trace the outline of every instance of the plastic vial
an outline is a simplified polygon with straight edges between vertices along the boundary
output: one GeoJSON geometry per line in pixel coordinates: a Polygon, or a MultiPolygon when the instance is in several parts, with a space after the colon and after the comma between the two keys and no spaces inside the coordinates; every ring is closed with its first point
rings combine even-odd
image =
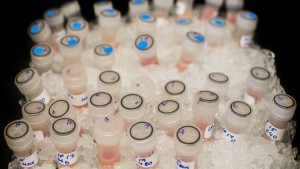
{"type": "Polygon", "coordinates": [[[99,69],[100,70],[110,70],[113,65],[115,61],[115,53],[114,49],[111,45],[107,44],[99,44],[101,45],[97,45],[94,50],[94,61],[95,67],[99,69]]]}
{"type": "Polygon", "coordinates": [[[61,38],[65,36],[66,34],[66,32],[64,26],[65,19],[63,14],[60,9],[54,8],[47,10],[44,14],[44,18],[50,27],[52,31],[52,35],[58,44],[60,42],[61,38]]]}
{"type": "Polygon", "coordinates": [[[97,2],[96,1],[93,5],[94,11],[96,17],[100,17],[99,16],[101,12],[102,11],[104,10],[113,8],[113,5],[111,1],[107,0],[101,0],[97,2]]]}
{"type": "Polygon", "coordinates": [[[189,32],[192,28],[192,20],[188,19],[180,18],[175,20],[174,31],[175,37],[174,35],[175,41],[178,45],[182,45],[182,42],[183,40],[186,36],[187,32],[189,32]]]}
{"type": "Polygon", "coordinates": [[[167,131],[167,135],[170,137],[173,137],[175,131],[179,126],[181,122],[182,109],[180,105],[177,101],[173,100],[165,100],[161,102],[160,102],[157,107],[157,118],[159,125],[161,129],[167,131]]]}
{"type": "Polygon", "coordinates": [[[195,169],[197,168],[197,163],[198,157],[202,150],[202,138],[200,130],[195,126],[191,125],[184,125],[177,129],[174,134],[174,148],[176,153],[176,157],[175,161],[176,167],[178,169],[184,168],[195,169]]]}
{"type": "Polygon", "coordinates": [[[194,63],[198,60],[199,55],[203,50],[203,49],[205,42],[205,37],[199,33],[198,32],[190,31],[189,31],[183,39],[182,45],[183,47],[182,52],[180,56],[179,60],[177,64],[177,68],[179,72],[186,70],[189,65],[189,64],[194,63]]]}
{"type": "Polygon", "coordinates": [[[144,66],[146,66],[152,64],[160,64],[158,63],[157,54],[157,47],[156,43],[154,39],[151,35],[147,34],[141,34],[143,35],[139,35],[135,40],[134,46],[134,50],[135,50],[137,55],[140,59],[140,63],[144,66]]]}
{"type": "Polygon", "coordinates": [[[226,0],[225,3],[227,13],[226,16],[227,20],[234,25],[236,24],[237,15],[239,11],[243,8],[244,4],[244,0],[226,0]]]}
{"type": "Polygon", "coordinates": [[[225,127],[223,128],[222,135],[224,139],[232,143],[236,142],[243,137],[243,133],[249,124],[251,120],[251,116],[252,110],[250,106],[246,103],[241,101],[235,101],[231,102],[225,116],[225,127]]]}
{"type": "Polygon", "coordinates": [[[202,136],[204,141],[208,141],[211,137],[213,132],[214,122],[215,116],[219,109],[219,98],[217,94],[213,92],[209,91],[198,91],[194,97],[193,102],[193,109],[192,107],[193,115],[193,123],[201,130],[202,136]]]}
{"type": "Polygon", "coordinates": [[[32,128],[36,135],[40,135],[42,139],[44,136],[48,136],[50,135],[49,131],[49,127],[50,123],[49,117],[47,113],[47,108],[45,104],[41,102],[37,101],[33,101],[25,104],[22,108],[22,112],[23,118],[32,128]]]}
{"type": "Polygon", "coordinates": [[[267,93],[269,85],[271,79],[270,76],[270,72],[264,68],[260,67],[255,67],[251,69],[247,79],[246,88],[246,90],[244,94],[244,101],[249,104],[254,104],[258,101],[263,98],[266,93],[267,93]]]}
{"type": "Polygon", "coordinates": [[[99,167],[114,167],[115,164],[119,161],[120,153],[120,142],[122,137],[123,127],[120,123],[121,123],[120,119],[119,119],[114,116],[110,116],[112,117],[107,117],[98,119],[95,121],[93,134],[95,139],[97,143],[98,153],[97,157],[98,159],[99,167]]]}
{"type": "Polygon", "coordinates": [[[78,63],[81,63],[81,56],[83,48],[82,43],[79,37],[74,35],[67,35],[63,37],[60,42],[59,49],[60,53],[63,55],[64,59],[64,64],[67,65],[78,63]]]}
{"type": "Polygon", "coordinates": [[[227,99],[227,94],[229,86],[229,80],[228,76],[222,73],[218,72],[211,72],[207,77],[205,84],[205,88],[210,91],[215,92],[219,97],[221,101],[226,101],[227,99]]]}
{"type": "Polygon", "coordinates": [[[159,160],[158,153],[156,149],[157,139],[156,131],[153,125],[148,122],[144,121],[139,121],[130,126],[130,127],[128,131],[128,137],[129,143],[133,149],[135,157],[136,163],[139,169],[153,169],[157,168],[159,164],[159,160]]]}
{"type": "Polygon", "coordinates": [[[156,34],[157,20],[156,16],[154,14],[147,12],[143,12],[138,15],[138,16],[136,24],[137,30],[137,35],[146,34],[154,35],[156,34]]]}
{"type": "Polygon", "coordinates": [[[33,66],[40,75],[51,70],[52,68],[53,58],[55,54],[52,47],[48,44],[35,44],[31,49],[31,53],[30,51],[31,57],[31,62],[33,66]]]}
{"type": "Polygon", "coordinates": [[[159,17],[166,18],[168,18],[169,14],[170,13],[174,3],[174,0],[154,0],[154,14],[159,17]]]}
{"type": "Polygon", "coordinates": [[[280,142],[282,140],[285,133],[286,127],[288,123],[292,118],[295,112],[295,111],[297,104],[294,98],[293,97],[286,94],[279,94],[275,95],[270,105],[269,111],[269,115],[268,120],[265,126],[264,137],[269,140],[272,140],[280,142]]]}
{"type": "Polygon", "coordinates": [[[129,94],[127,95],[126,95],[121,99],[120,104],[119,111],[122,118],[124,122],[125,128],[126,131],[130,125],[134,123],[143,119],[145,114],[146,114],[146,106],[143,99],[140,95],[134,94],[129,94]]]}
{"type": "Polygon", "coordinates": [[[112,97],[113,98],[113,102],[116,103],[118,102],[120,96],[119,96],[122,89],[122,82],[120,74],[114,71],[105,71],[101,73],[100,74],[97,81],[98,83],[98,91],[108,92],[112,97]]]}
{"type": "Polygon", "coordinates": [[[144,100],[145,104],[150,104],[154,101],[155,97],[155,82],[154,84],[153,80],[146,76],[136,77],[131,83],[131,85],[130,89],[131,93],[135,93],[141,96],[144,100]]]}
{"type": "Polygon", "coordinates": [[[15,84],[21,93],[25,96],[27,101],[39,101],[44,103],[47,105],[50,101],[50,97],[47,91],[44,87],[42,83],[42,79],[34,68],[28,68],[24,69],[16,75],[15,80],[15,84]]]}
{"type": "Polygon", "coordinates": [[[149,4],[147,0],[130,0],[129,3],[129,16],[131,21],[134,22],[138,15],[142,12],[148,12],[149,10],[149,4]]]}
{"type": "Polygon", "coordinates": [[[5,127],[4,132],[4,137],[8,146],[13,152],[16,157],[18,162],[18,166],[24,169],[31,169],[39,163],[39,160],[36,149],[34,145],[34,136],[33,131],[29,124],[26,122],[22,120],[17,120],[10,123],[5,127]]]}
{"type": "Polygon", "coordinates": [[[107,43],[111,45],[115,48],[118,46],[118,42],[117,37],[118,32],[121,22],[121,15],[119,11],[111,8],[112,9],[106,9],[102,11],[101,12],[98,18],[98,22],[100,25],[101,29],[102,41],[103,43],[107,43]]]}
{"type": "Polygon", "coordinates": [[[205,37],[207,38],[207,42],[209,47],[213,49],[224,44],[222,43],[224,42],[226,27],[225,29],[226,23],[226,22],[223,18],[215,17],[216,18],[211,18],[206,25],[205,37]]]}
{"type": "Polygon", "coordinates": [[[194,0],[177,0],[176,5],[176,16],[177,20],[179,18],[192,19],[193,7],[194,0]]]}
{"type": "Polygon", "coordinates": [[[249,47],[253,44],[253,40],[252,38],[257,25],[258,19],[257,15],[255,13],[247,11],[240,11],[237,16],[236,27],[235,38],[240,47],[249,47]]]}
{"type": "Polygon", "coordinates": [[[103,119],[106,117],[110,117],[114,114],[115,110],[115,108],[114,103],[112,97],[109,93],[103,92],[96,92],[89,98],[88,109],[89,112],[92,116],[94,121],[96,121],[98,119],[103,119]]]}
{"type": "Polygon", "coordinates": [[[66,18],[69,19],[73,17],[80,17],[81,15],[81,11],[80,6],[77,0],[71,0],[73,1],[69,1],[63,4],[60,8],[66,18]]]}
{"type": "Polygon", "coordinates": [[[50,119],[51,124],[53,124],[57,119],[62,118],[70,118],[74,120],[76,119],[76,114],[74,110],[71,107],[68,102],[69,101],[63,100],[55,100],[49,107],[48,112],[50,119]]]}
{"type": "Polygon", "coordinates": [[[67,34],[71,35],[75,35],[79,37],[79,38],[82,42],[82,44],[84,49],[87,49],[88,47],[87,37],[89,32],[89,27],[87,22],[84,18],[80,17],[74,17],[70,19],[69,18],[67,25],[67,34]]]}
{"type": "Polygon", "coordinates": [[[79,154],[77,148],[77,144],[79,137],[79,128],[75,121],[71,119],[67,118],[60,118],[53,123],[50,132],[51,130],[50,138],[55,145],[56,153],[56,157],[55,157],[57,164],[57,166],[59,169],[64,167],[68,167],[72,168],[76,166],[78,162],[79,156],[79,154]]]}
{"type": "Polygon", "coordinates": [[[88,101],[87,90],[87,74],[84,66],[80,64],[73,64],[66,66],[62,71],[62,76],[64,83],[64,84],[68,91],[68,95],[70,103],[74,106],[74,107],[79,108],[87,106],[88,101]]]}
{"type": "Polygon", "coordinates": [[[205,0],[205,4],[202,12],[201,13],[201,20],[205,22],[207,22],[209,19],[214,17],[218,15],[219,9],[222,5],[224,1],[225,0],[205,0]]]}
{"type": "Polygon", "coordinates": [[[170,100],[174,100],[180,103],[183,103],[186,98],[186,95],[187,91],[186,86],[183,82],[177,80],[173,80],[168,82],[167,82],[164,87],[164,94],[165,98],[170,100]]]}

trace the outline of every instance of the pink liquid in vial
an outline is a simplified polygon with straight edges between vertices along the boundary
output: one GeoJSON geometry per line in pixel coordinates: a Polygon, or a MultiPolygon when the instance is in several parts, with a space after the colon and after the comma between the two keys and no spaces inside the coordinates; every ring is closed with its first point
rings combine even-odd
{"type": "Polygon", "coordinates": [[[236,24],[237,12],[233,11],[229,11],[227,14],[226,19],[227,17],[227,20],[235,26],[236,24]]]}
{"type": "Polygon", "coordinates": [[[145,66],[153,64],[159,65],[159,64],[158,60],[156,56],[153,56],[153,57],[146,59],[141,59],[141,61],[140,61],[143,66],[145,66]]]}
{"type": "Polygon", "coordinates": [[[105,151],[104,151],[98,154],[99,166],[114,166],[119,160],[119,156],[120,156],[118,152],[114,151],[111,151],[107,150],[105,151]]]}
{"type": "MultiPolygon", "coordinates": [[[[135,153],[135,155],[137,155],[139,157],[146,158],[152,156],[155,152],[156,151],[152,151],[148,152],[143,152],[135,153]]],[[[154,166],[149,168],[150,167],[138,167],[138,169],[154,169],[158,168],[159,164],[159,159],[154,166]]]]}
{"type": "Polygon", "coordinates": [[[181,72],[185,71],[188,67],[188,65],[192,63],[192,62],[186,59],[180,58],[180,59],[177,64],[177,66],[176,66],[178,71],[181,72]]]}
{"type": "Polygon", "coordinates": [[[194,168],[197,168],[197,158],[199,157],[195,156],[184,156],[179,154],[175,155],[177,156],[177,158],[184,162],[191,162],[195,161],[195,165],[194,168]]]}
{"type": "Polygon", "coordinates": [[[202,21],[206,22],[211,18],[215,16],[216,16],[217,12],[217,11],[216,7],[211,6],[207,5],[206,5],[203,10],[201,18],[202,21]]]}

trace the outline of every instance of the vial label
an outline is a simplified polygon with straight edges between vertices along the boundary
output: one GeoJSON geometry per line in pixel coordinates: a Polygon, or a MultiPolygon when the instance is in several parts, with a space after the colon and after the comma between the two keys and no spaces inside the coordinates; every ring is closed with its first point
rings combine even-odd
{"type": "Polygon", "coordinates": [[[61,39],[66,35],[66,33],[64,29],[61,30],[53,33],[53,35],[52,35],[56,42],[60,43],[61,39]]]}
{"type": "Polygon", "coordinates": [[[229,131],[229,130],[225,128],[224,127],[222,132],[223,134],[223,138],[228,141],[232,143],[234,143],[238,141],[238,139],[240,139],[242,135],[240,134],[235,134],[229,131]]]}
{"type": "Polygon", "coordinates": [[[252,41],[252,36],[248,36],[244,35],[246,36],[242,36],[240,40],[240,46],[245,47],[249,47],[251,45],[252,41]]]}
{"type": "Polygon", "coordinates": [[[58,152],[56,154],[56,158],[59,163],[65,165],[71,165],[77,162],[78,160],[78,156],[79,158],[77,150],[76,150],[71,153],[66,154],[58,152]]]}
{"type": "Polygon", "coordinates": [[[285,129],[281,129],[274,127],[268,120],[265,127],[265,134],[270,138],[273,140],[277,141],[281,141],[284,135],[285,131],[285,129]]]}
{"type": "Polygon", "coordinates": [[[246,92],[245,92],[243,100],[244,101],[249,104],[251,105],[255,104],[255,98],[251,96],[246,92]]]}
{"type": "Polygon", "coordinates": [[[87,104],[88,100],[88,97],[86,92],[83,93],[78,95],[76,95],[68,94],[69,99],[71,104],[74,106],[82,106],[86,104],[87,104]]]}
{"type": "Polygon", "coordinates": [[[33,99],[29,100],[30,101],[38,101],[46,104],[46,106],[49,102],[50,100],[50,97],[46,89],[44,89],[40,95],[33,99]]]}
{"type": "Polygon", "coordinates": [[[195,167],[195,161],[187,162],[181,161],[177,156],[176,159],[176,165],[177,169],[194,169],[195,167]]]}
{"type": "Polygon", "coordinates": [[[209,139],[207,138],[211,138],[213,131],[213,129],[214,125],[208,125],[205,130],[204,134],[204,138],[209,139]]]}
{"type": "Polygon", "coordinates": [[[140,157],[136,155],[135,157],[137,165],[140,167],[149,168],[153,167],[158,161],[158,154],[157,152],[153,152],[151,156],[147,157],[140,157]]]}
{"type": "Polygon", "coordinates": [[[33,131],[34,135],[34,139],[38,142],[42,141],[43,139],[44,141],[44,135],[42,131],[33,131]]]}
{"type": "Polygon", "coordinates": [[[186,6],[184,2],[177,2],[176,5],[176,14],[179,15],[183,15],[184,14],[186,9],[185,10],[186,6]]]}
{"type": "Polygon", "coordinates": [[[17,157],[18,161],[18,165],[21,167],[25,168],[29,168],[35,166],[38,162],[38,156],[36,151],[33,151],[35,152],[30,155],[31,156],[25,157],[17,157]]]}

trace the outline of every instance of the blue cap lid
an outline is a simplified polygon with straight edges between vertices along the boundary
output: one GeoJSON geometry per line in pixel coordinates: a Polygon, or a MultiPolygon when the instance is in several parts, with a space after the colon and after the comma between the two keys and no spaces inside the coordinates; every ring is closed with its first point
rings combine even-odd
{"type": "Polygon", "coordinates": [[[249,14],[248,12],[246,16],[250,19],[257,19],[257,15],[255,13],[249,12],[249,14]]]}
{"type": "Polygon", "coordinates": [[[78,20],[74,20],[71,24],[71,28],[75,30],[79,30],[83,29],[84,25],[84,23],[82,21],[78,20]]]}
{"type": "Polygon", "coordinates": [[[140,4],[144,2],[144,0],[133,0],[133,3],[136,4],[140,4]]]}
{"type": "Polygon", "coordinates": [[[49,10],[45,12],[45,16],[48,17],[52,17],[56,15],[56,11],[54,10],[49,10]]]}
{"type": "Polygon", "coordinates": [[[32,34],[36,34],[40,32],[41,28],[42,27],[38,24],[33,25],[30,29],[30,31],[32,34]]]}
{"type": "Polygon", "coordinates": [[[224,26],[225,24],[226,23],[222,20],[218,19],[214,19],[213,22],[214,25],[220,27],[224,26]]]}
{"type": "Polygon", "coordinates": [[[44,50],[44,48],[39,46],[33,49],[33,53],[38,56],[42,54],[44,50]]]}
{"type": "Polygon", "coordinates": [[[185,25],[191,23],[191,20],[186,19],[182,18],[180,20],[179,18],[176,22],[181,25],[185,25]]]}

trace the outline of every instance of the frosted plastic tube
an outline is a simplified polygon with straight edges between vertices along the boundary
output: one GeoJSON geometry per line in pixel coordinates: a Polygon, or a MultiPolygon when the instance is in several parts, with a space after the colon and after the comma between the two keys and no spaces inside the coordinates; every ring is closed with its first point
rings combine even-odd
{"type": "Polygon", "coordinates": [[[70,1],[63,4],[60,8],[66,18],[69,19],[73,17],[76,17],[81,16],[81,11],[80,6],[77,0],[72,0],[74,1],[70,1]]]}
{"type": "Polygon", "coordinates": [[[225,29],[226,23],[226,21],[222,18],[218,17],[214,17],[214,18],[209,19],[208,23],[206,25],[205,37],[207,38],[208,45],[211,47],[217,47],[223,45],[224,40],[225,36],[225,32],[226,28],[225,29]]]}
{"type": "Polygon", "coordinates": [[[186,95],[187,91],[186,86],[183,82],[177,80],[173,80],[168,82],[167,82],[164,87],[164,97],[167,99],[174,100],[180,103],[184,103],[182,102],[186,99],[186,95]]]}
{"type": "Polygon", "coordinates": [[[102,10],[109,9],[113,8],[112,2],[108,0],[100,0],[102,1],[95,2],[93,6],[95,15],[97,17],[99,16],[102,10]]]}
{"type": "Polygon", "coordinates": [[[145,104],[149,104],[153,102],[155,98],[155,85],[153,81],[153,80],[146,76],[142,76],[135,78],[131,83],[131,85],[130,89],[131,93],[135,93],[141,96],[142,97],[145,104]]]}
{"type": "Polygon", "coordinates": [[[182,18],[191,19],[192,17],[193,10],[193,6],[194,0],[177,0],[176,5],[176,9],[175,14],[176,12],[176,18],[182,18]]]}
{"type": "Polygon", "coordinates": [[[33,66],[41,76],[42,72],[43,73],[50,71],[52,68],[53,58],[55,54],[55,52],[52,47],[48,44],[35,44],[31,49],[31,62],[33,65],[33,66]]]}
{"type": "Polygon", "coordinates": [[[249,11],[240,11],[237,16],[235,38],[239,46],[244,47],[251,47],[252,44],[253,46],[253,38],[254,32],[256,28],[258,20],[258,16],[254,13],[249,11]]]}
{"type": "Polygon", "coordinates": [[[55,100],[49,107],[48,112],[48,116],[49,114],[51,125],[55,121],[60,118],[70,118],[76,121],[76,114],[75,112],[70,105],[68,101],[64,100],[55,100]]]}
{"type": "Polygon", "coordinates": [[[144,12],[150,11],[149,10],[149,4],[147,0],[132,0],[130,1],[129,2],[129,14],[131,21],[135,21],[135,20],[139,14],[139,13],[144,12]]]}
{"type": "Polygon", "coordinates": [[[141,34],[143,35],[139,35],[135,40],[134,45],[134,49],[136,53],[140,60],[140,63],[144,66],[146,66],[152,64],[158,64],[157,53],[157,47],[155,39],[150,35],[148,34],[141,34]]]}
{"type": "Polygon", "coordinates": [[[115,108],[114,103],[112,97],[109,93],[103,92],[96,92],[90,96],[88,106],[89,113],[93,116],[94,121],[98,119],[102,119],[106,117],[109,117],[113,115],[115,111],[115,108]]]}
{"type": "Polygon", "coordinates": [[[223,3],[225,1],[223,0],[206,0],[205,3],[203,10],[201,13],[201,20],[205,22],[207,22],[209,19],[214,17],[218,15],[219,9],[223,3]]]}
{"type": "Polygon", "coordinates": [[[70,19],[69,18],[67,25],[67,34],[72,35],[78,36],[82,43],[84,49],[88,48],[87,35],[88,37],[89,30],[89,26],[87,22],[84,18],[80,17],[74,17],[70,19]]]}
{"type": "Polygon", "coordinates": [[[227,97],[227,94],[229,86],[229,80],[228,76],[222,73],[218,72],[211,72],[207,77],[205,84],[205,88],[210,91],[214,92],[219,96],[221,101],[226,101],[227,97]]]}
{"type": "Polygon", "coordinates": [[[111,45],[107,44],[99,44],[101,45],[97,45],[94,50],[94,56],[93,56],[95,67],[99,69],[104,71],[105,70],[110,70],[114,63],[115,59],[115,51],[113,47],[111,45]]]}
{"type": "Polygon", "coordinates": [[[192,28],[192,20],[188,19],[180,18],[178,19],[176,19],[174,25],[175,23],[174,27],[175,41],[178,45],[182,45],[182,42],[185,37],[188,31],[189,32],[192,28]]]}
{"type": "Polygon", "coordinates": [[[111,95],[114,101],[114,102],[118,102],[119,96],[120,98],[120,93],[122,89],[122,81],[121,77],[119,73],[115,71],[105,71],[99,74],[97,82],[98,86],[98,91],[107,92],[111,95]]]}
{"type": "Polygon", "coordinates": [[[157,21],[157,17],[153,14],[149,12],[142,12],[137,15],[137,20],[136,24],[137,30],[137,35],[143,34],[147,34],[154,35],[156,34],[157,21]]]}
{"type": "Polygon", "coordinates": [[[78,36],[72,35],[65,35],[61,40],[59,46],[59,50],[62,55],[63,55],[64,59],[64,63],[65,65],[76,64],[80,64],[81,62],[81,56],[83,48],[83,45],[81,40],[78,36]]]}
{"type": "Polygon", "coordinates": [[[167,18],[169,14],[174,3],[174,0],[154,0],[154,11],[155,15],[159,16],[157,17],[162,17],[167,18]]]}

